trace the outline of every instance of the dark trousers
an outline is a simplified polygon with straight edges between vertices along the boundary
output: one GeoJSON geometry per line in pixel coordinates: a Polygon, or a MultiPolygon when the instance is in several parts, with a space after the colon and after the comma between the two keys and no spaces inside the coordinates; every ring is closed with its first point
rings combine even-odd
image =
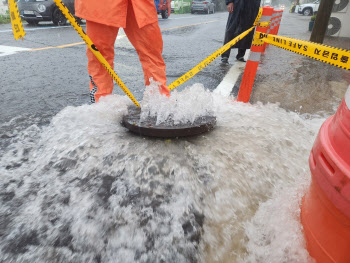
{"type": "MultiPolygon", "coordinates": [[[[246,49],[244,49],[238,48],[238,54],[236,56],[237,59],[244,57],[246,52],[246,49]]],[[[221,55],[223,57],[229,58],[231,50],[230,48],[229,50],[228,50],[221,55]]]]}

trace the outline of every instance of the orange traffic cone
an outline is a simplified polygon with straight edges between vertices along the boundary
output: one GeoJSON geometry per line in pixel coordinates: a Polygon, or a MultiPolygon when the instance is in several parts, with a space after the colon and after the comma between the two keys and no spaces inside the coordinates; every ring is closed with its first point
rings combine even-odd
{"type": "Polygon", "coordinates": [[[327,262],[350,263],[350,85],[345,96],[335,115],[326,120],[320,129],[309,158],[309,164],[312,176],[312,181],[308,192],[304,197],[302,201],[301,212],[301,220],[304,230],[308,250],[311,256],[319,263],[327,262]]]}
{"type": "MultiPolygon", "coordinates": [[[[239,92],[237,97],[237,101],[248,103],[249,101],[255,79],[256,74],[258,67],[261,55],[265,49],[265,43],[261,45],[258,40],[257,33],[255,33],[252,44],[248,60],[247,60],[240,87],[239,92]]],[[[263,7],[263,12],[259,22],[265,22],[270,21],[273,13],[273,8],[269,7],[263,7]]],[[[265,27],[258,25],[256,28],[256,32],[266,33],[269,27],[265,27]]]]}

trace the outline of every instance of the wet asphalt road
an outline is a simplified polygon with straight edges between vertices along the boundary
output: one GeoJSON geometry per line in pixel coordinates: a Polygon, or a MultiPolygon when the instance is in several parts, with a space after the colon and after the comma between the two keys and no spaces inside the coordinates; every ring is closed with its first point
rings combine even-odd
{"type": "MultiPolygon", "coordinates": [[[[0,107],[1,114],[0,122],[3,123],[17,117],[26,118],[37,116],[45,122],[63,108],[70,105],[75,106],[89,103],[88,86],[87,59],[85,53],[85,45],[73,28],[69,26],[58,28],[49,23],[41,24],[37,27],[32,27],[24,23],[26,34],[24,41],[14,41],[9,25],[0,25],[0,45],[4,46],[28,48],[28,51],[22,51],[12,55],[0,56],[0,65],[1,79],[0,90],[2,97],[0,107]]],[[[208,15],[195,14],[177,15],[172,14],[168,20],[159,19],[159,24],[162,31],[164,44],[163,56],[167,66],[168,84],[179,77],[221,46],[227,17],[227,12],[208,15]]],[[[115,70],[137,99],[141,101],[144,89],[143,75],[140,63],[136,52],[126,37],[123,37],[124,32],[120,31],[121,38],[116,40],[115,49],[115,70]]],[[[229,69],[221,67],[218,59],[194,78],[186,83],[181,88],[197,82],[204,83],[205,87],[211,90],[215,89],[229,69]]],[[[122,90],[115,84],[114,93],[123,94],[122,90]]]]}
{"type": "MultiPolygon", "coordinates": [[[[67,108],[53,119],[53,124],[42,130],[38,126],[48,123],[56,113],[66,106],[75,106],[89,103],[85,48],[72,28],[27,27],[27,36],[24,42],[15,42],[7,26],[0,26],[0,45],[24,47],[35,50],[0,57],[0,91],[2,95],[0,106],[0,154],[2,173],[2,190],[0,235],[5,232],[7,254],[32,262],[31,258],[43,258],[44,263],[54,250],[55,259],[65,262],[88,262],[87,257],[99,262],[128,253],[130,262],[144,255],[156,262],[155,258],[165,255],[177,262],[186,262],[171,257],[186,255],[189,262],[195,262],[200,250],[198,243],[210,244],[209,258],[229,256],[228,262],[232,262],[233,251],[238,258],[245,253],[243,229],[252,216],[269,197],[276,183],[280,196],[289,192],[288,188],[279,189],[276,179],[287,186],[292,181],[303,182],[309,150],[319,126],[280,109],[274,105],[252,107],[228,103],[221,125],[210,136],[174,142],[146,140],[129,134],[113,121],[119,117],[116,105],[106,109],[102,103],[97,105],[97,110],[90,111],[90,107],[67,108]],[[178,243],[168,242],[175,232],[178,243]],[[146,234],[144,240],[134,233],[146,234]],[[143,206],[150,210],[149,214],[143,212],[143,206]],[[175,223],[176,228],[169,227],[169,222],[175,223]],[[36,124],[26,129],[32,123],[36,124]]],[[[343,87],[329,75],[317,81],[329,69],[321,64],[315,69],[304,71],[314,64],[304,63],[304,59],[270,47],[262,61],[253,100],[268,102],[273,94],[283,107],[292,110],[299,105],[316,105],[315,95],[305,96],[313,87],[313,93],[319,94],[331,81],[336,83],[333,93],[341,93],[343,87]],[[286,105],[284,98],[295,97],[296,92],[307,100],[286,105]],[[272,58],[281,59],[276,64],[272,58]]],[[[164,56],[170,83],[215,50],[221,46],[227,14],[222,13],[213,15],[191,15],[173,16],[167,21],[159,20],[164,35],[164,56]]],[[[301,240],[300,236],[286,236],[286,214],[279,205],[293,199],[297,208],[297,194],[287,199],[277,199],[272,206],[274,213],[269,210],[257,219],[261,224],[247,230],[257,237],[257,246],[251,246],[249,253],[267,254],[275,251],[276,243],[284,252],[295,251],[280,241],[270,240],[269,236],[282,236],[287,240],[301,240]],[[266,240],[267,246],[261,251],[261,240],[266,240]],[[280,225],[276,224],[275,218],[282,218],[280,225]]],[[[116,42],[115,70],[140,101],[144,88],[141,68],[136,53],[124,36],[116,42]]],[[[216,61],[184,86],[199,82],[214,90],[229,68],[223,68],[216,61]]],[[[298,16],[287,15],[285,20],[299,23],[298,16]]],[[[114,92],[122,93],[117,86],[114,92]]]]}

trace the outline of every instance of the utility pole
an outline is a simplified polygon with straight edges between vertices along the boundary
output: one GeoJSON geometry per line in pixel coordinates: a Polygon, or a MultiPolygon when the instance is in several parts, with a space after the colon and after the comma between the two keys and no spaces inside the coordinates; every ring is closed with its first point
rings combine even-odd
{"type": "Polygon", "coordinates": [[[324,38],[328,25],[328,23],[332,10],[335,0],[321,0],[319,8],[317,14],[315,22],[310,39],[310,41],[317,43],[323,43],[324,38]]]}

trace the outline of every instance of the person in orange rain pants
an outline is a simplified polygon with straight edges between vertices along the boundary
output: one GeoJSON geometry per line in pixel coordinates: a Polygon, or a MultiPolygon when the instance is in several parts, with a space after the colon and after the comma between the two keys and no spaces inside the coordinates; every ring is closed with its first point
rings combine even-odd
{"type": "MultiPolygon", "coordinates": [[[[75,0],[75,6],[76,10],[75,15],[86,20],[86,32],[104,57],[113,68],[114,54],[114,45],[120,26],[124,29],[126,35],[136,50],[142,65],[146,85],[150,84],[149,80],[152,76],[155,81],[161,82],[160,93],[169,96],[169,90],[166,85],[165,63],[162,57],[163,43],[162,37],[158,23],[158,18],[154,0],[142,0],[138,1],[132,0],[75,0]]],[[[92,102],[97,102],[101,96],[105,96],[111,94],[113,90],[113,80],[112,78],[94,55],[88,47],[87,51],[88,63],[88,72],[90,76],[90,96],[92,102]]]]}

